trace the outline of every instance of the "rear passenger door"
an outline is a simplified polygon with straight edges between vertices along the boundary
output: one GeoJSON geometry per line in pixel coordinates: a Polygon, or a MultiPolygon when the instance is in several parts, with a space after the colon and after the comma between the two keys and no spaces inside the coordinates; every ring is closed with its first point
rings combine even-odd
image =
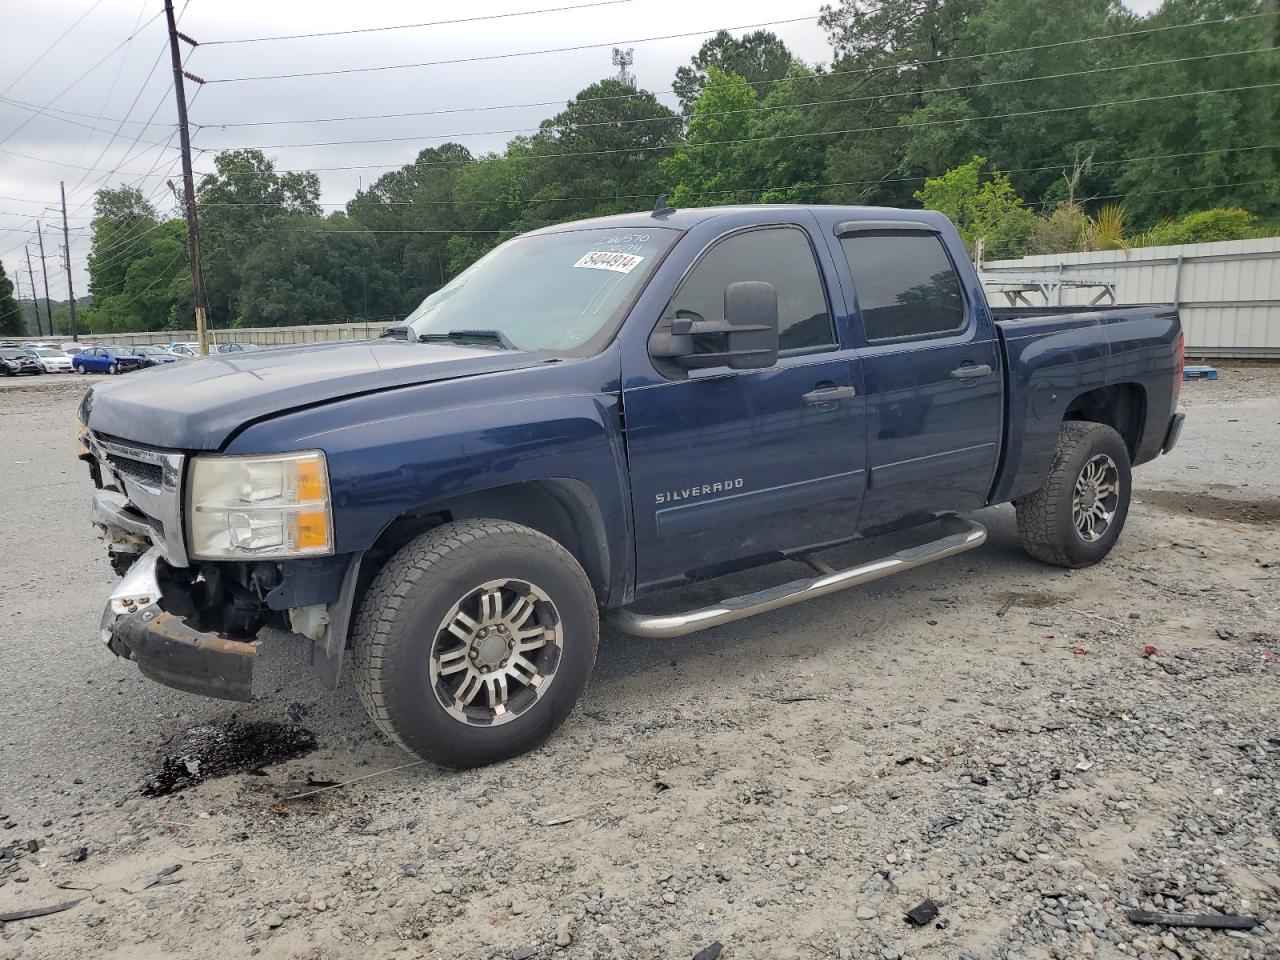
{"type": "Polygon", "coordinates": [[[963,247],[949,249],[942,233],[927,222],[859,222],[838,224],[835,232],[849,270],[861,329],[860,353],[867,394],[869,483],[859,528],[866,533],[927,519],[940,512],[972,510],[985,505],[997,463],[1001,433],[1003,378],[996,334],[980,289],[966,289],[954,258],[963,255],[963,247]]]}

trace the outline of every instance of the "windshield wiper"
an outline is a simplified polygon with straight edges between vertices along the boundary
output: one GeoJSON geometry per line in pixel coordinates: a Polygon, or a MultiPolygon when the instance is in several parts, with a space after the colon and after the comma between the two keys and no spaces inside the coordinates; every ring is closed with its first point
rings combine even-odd
{"type": "Polygon", "coordinates": [[[450,331],[446,333],[428,333],[419,335],[418,342],[447,342],[473,344],[494,344],[505,350],[515,350],[519,349],[500,331],[495,329],[465,329],[450,331]]]}

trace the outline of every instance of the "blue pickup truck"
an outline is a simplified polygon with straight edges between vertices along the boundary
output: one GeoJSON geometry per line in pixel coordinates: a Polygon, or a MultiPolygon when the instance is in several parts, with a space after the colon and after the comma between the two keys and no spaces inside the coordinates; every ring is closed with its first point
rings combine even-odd
{"type": "Polygon", "coordinates": [[[350,648],[357,690],[376,725],[411,753],[460,768],[498,761],[536,746],[563,721],[589,682],[602,619],[641,637],[675,637],[841,590],[981,546],[986,531],[964,513],[1012,501],[1026,551],[1043,562],[1074,568],[1102,561],[1122,532],[1131,494],[1130,468],[1171,450],[1178,438],[1183,336],[1173,307],[993,309],[953,225],[936,212],[832,206],[754,206],[658,210],[543,228],[504,243],[426,299],[406,321],[406,338],[334,343],[213,357],[94,387],[80,406],[82,455],[97,486],[90,509],[121,579],[104,610],[100,639],[155,680],[202,695],[249,700],[261,628],[279,625],[309,644],[312,665],[332,688],[350,648]],[[635,601],[678,586],[785,559],[807,562],[814,575],[696,609],[639,613],[635,601]],[[833,570],[816,552],[912,528],[916,544],[852,568],[833,570]]]}

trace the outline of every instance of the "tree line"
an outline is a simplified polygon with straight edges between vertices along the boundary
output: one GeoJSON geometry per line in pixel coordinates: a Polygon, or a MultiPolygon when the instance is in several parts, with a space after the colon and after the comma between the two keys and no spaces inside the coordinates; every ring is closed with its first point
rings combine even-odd
{"type": "MultiPolygon", "coordinates": [[[[376,179],[339,210],[325,214],[315,173],[282,170],[260,149],[223,151],[197,185],[203,271],[211,322],[217,327],[280,325],[402,315],[491,247],[517,233],[567,220],[650,208],[661,193],[675,206],[746,202],[850,203],[939,208],[955,219],[968,243],[982,236],[986,257],[1244,236],[1276,228],[1280,193],[1274,110],[1276,16],[1263,3],[1246,0],[1167,0],[1150,16],[1139,18],[1113,0],[840,0],[820,13],[833,52],[829,65],[803,64],[770,31],[714,36],[675,74],[671,107],[653,93],[606,78],[582,90],[533,134],[514,137],[501,152],[475,155],[459,142],[427,147],[411,162],[376,179]]],[[[193,307],[184,220],[164,217],[134,186],[99,190],[95,203],[86,328],[95,332],[190,329],[193,307]]]]}

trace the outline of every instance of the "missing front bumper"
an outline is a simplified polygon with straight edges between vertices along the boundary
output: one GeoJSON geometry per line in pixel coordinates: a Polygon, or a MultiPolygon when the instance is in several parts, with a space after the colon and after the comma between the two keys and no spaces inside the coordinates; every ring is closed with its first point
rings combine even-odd
{"type": "Polygon", "coordinates": [[[144,675],[168,686],[199,695],[246,702],[252,700],[252,676],[259,643],[230,640],[216,633],[196,631],[180,618],[160,608],[161,592],[156,570],[160,552],[154,546],[135,562],[111,596],[103,615],[100,637],[113,653],[135,662],[144,675]]]}

